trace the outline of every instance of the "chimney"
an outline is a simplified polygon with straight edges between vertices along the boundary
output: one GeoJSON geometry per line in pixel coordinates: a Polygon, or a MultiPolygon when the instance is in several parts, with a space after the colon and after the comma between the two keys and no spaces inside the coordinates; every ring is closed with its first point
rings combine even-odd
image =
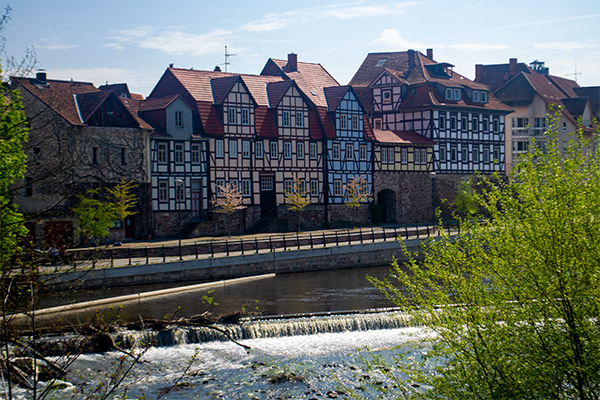
{"type": "Polygon", "coordinates": [[[47,78],[46,72],[44,71],[38,71],[36,75],[36,79],[41,82],[46,82],[47,78]]]}
{"type": "Polygon", "coordinates": [[[483,79],[483,64],[476,64],[475,67],[475,81],[477,82],[481,82],[483,79]]]}
{"type": "Polygon", "coordinates": [[[412,69],[415,65],[415,51],[411,49],[407,51],[408,65],[409,69],[412,69]]]}
{"type": "Polygon", "coordinates": [[[426,48],[426,53],[427,57],[433,60],[433,50],[432,48],[428,48],[427,50],[426,48]]]}
{"type": "Polygon", "coordinates": [[[289,53],[288,56],[288,60],[287,67],[288,67],[290,71],[297,71],[297,54],[293,53],[289,53]]]}
{"type": "Polygon", "coordinates": [[[216,72],[220,72],[222,71],[219,65],[217,65],[216,67],[215,65],[214,71],[216,72]]]}
{"type": "Polygon", "coordinates": [[[174,63],[170,63],[169,66],[169,68],[173,68],[174,67],[174,63]]]}
{"type": "Polygon", "coordinates": [[[510,58],[509,61],[509,71],[510,75],[514,75],[516,74],[517,64],[517,58],[510,58]]]}

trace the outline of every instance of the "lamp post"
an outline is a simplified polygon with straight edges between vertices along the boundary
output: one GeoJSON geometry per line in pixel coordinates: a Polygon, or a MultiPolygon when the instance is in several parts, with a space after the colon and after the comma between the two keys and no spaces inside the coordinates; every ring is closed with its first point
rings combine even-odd
{"type": "Polygon", "coordinates": [[[176,208],[178,219],[178,237],[179,255],[179,259],[182,260],[181,245],[181,215],[179,207],[180,195],[181,192],[181,197],[185,197],[183,195],[183,190],[182,185],[183,187],[184,181],[181,179],[177,179],[175,180],[176,188],[176,194],[175,198],[176,208]]]}

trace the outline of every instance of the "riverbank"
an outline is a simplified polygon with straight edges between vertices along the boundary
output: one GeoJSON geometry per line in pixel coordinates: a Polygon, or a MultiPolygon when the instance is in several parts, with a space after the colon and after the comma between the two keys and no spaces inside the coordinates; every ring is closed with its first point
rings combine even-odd
{"type": "MultiPolygon", "coordinates": [[[[287,250],[280,248],[274,248],[267,253],[229,255],[228,257],[214,257],[199,259],[179,260],[156,264],[145,264],[108,268],[80,270],[41,274],[39,279],[55,290],[90,289],[95,288],[153,284],[158,283],[196,281],[212,281],[237,278],[274,273],[276,274],[388,265],[394,258],[401,262],[407,260],[401,244],[398,240],[385,241],[365,243],[351,241],[344,245],[332,245],[321,248],[307,248],[300,246],[294,250],[287,250]]],[[[422,242],[429,238],[413,239],[403,241],[407,250],[413,254],[417,253],[422,242]]]]}

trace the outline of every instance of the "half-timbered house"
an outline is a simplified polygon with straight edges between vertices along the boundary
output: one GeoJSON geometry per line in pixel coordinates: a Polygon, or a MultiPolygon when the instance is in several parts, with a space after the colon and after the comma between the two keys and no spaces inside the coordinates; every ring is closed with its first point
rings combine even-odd
{"type": "Polygon", "coordinates": [[[152,221],[153,232],[155,236],[163,236],[172,235],[182,229],[190,222],[204,219],[208,206],[207,142],[194,128],[192,107],[177,93],[176,95],[147,99],[139,103],[139,115],[155,128],[150,143],[150,158],[152,221]]]}
{"type": "Polygon", "coordinates": [[[486,86],[472,81],[454,72],[452,64],[433,61],[433,51],[429,48],[426,55],[414,50],[403,52],[369,53],[350,82],[357,92],[371,119],[373,126],[377,129],[400,131],[412,131],[434,142],[434,170],[437,180],[449,181],[436,187],[449,189],[437,191],[436,198],[452,198],[461,179],[477,172],[487,174],[495,172],[505,173],[505,116],[512,110],[495,98],[486,86]]]}

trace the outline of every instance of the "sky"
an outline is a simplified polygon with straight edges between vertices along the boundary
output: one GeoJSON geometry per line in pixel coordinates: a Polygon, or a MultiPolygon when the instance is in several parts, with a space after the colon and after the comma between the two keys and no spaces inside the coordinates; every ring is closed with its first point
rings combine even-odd
{"type": "Polygon", "coordinates": [[[41,0],[13,0],[0,6],[11,6],[11,18],[4,32],[8,56],[21,57],[29,47],[35,50],[39,68],[44,69],[49,79],[71,79],[101,84],[127,82],[131,91],[147,97],[170,63],[178,67],[212,71],[217,64],[230,72],[259,74],[269,58],[286,59],[289,53],[297,53],[298,61],[319,63],[342,85],[348,83],[368,53],[378,52],[434,49],[434,60],[454,64],[454,71],[474,80],[475,64],[507,64],[510,58],[517,58],[519,62],[544,61],[551,74],[577,80],[581,86],[600,86],[600,0],[542,1],[514,0],[496,1],[436,0],[402,1],[369,0],[363,1],[289,0],[194,0],[77,0],[63,1],[41,0]],[[225,45],[231,55],[225,67],[225,45]]]}

